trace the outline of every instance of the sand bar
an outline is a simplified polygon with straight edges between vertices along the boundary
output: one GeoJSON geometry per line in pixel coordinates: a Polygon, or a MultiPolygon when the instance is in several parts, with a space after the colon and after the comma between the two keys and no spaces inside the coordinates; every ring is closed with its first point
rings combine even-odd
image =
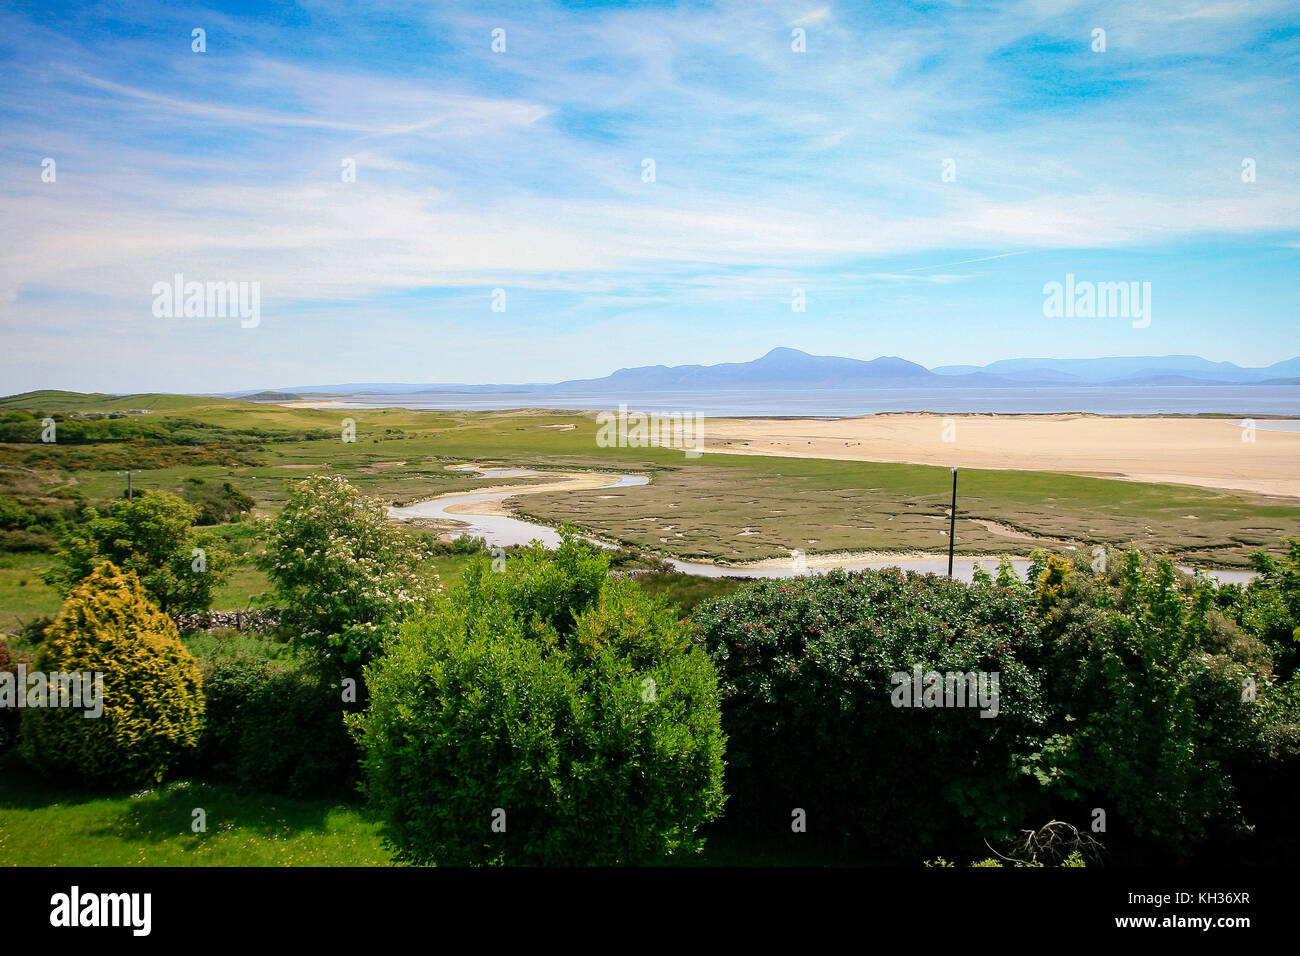
{"type": "MultiPolygon", "coordinates": [[[[562,491],[589,490],[617,486],[619,479],[616,475],[589,473],[572,473],[566,476],[561,473],[538,472],[539,476],[555,474],[557,481],[531,485],[512,485],[488,487],[474,490],[476,495],[492,495],[491,499],[450,505],[445,509],[447,514],[486,515],[508,515],[513,514],[502,504],[505,498],[517,495],[562,491]]],[[[429,500],[450,497],[458,497],[463,493],[453,493],[429,500]]]]}
{"type": "Polygon", "coordinates": [[[1170,483],[1300,498],[1300,432],[1254,428],[1247,442],[1239,419],[1116,417],[1081,414],[1027,415],[972,415],[884,414],[840,419],[709,419],[703,427],[707,452],[1057,472],[1148,482],[1170,483]]]}

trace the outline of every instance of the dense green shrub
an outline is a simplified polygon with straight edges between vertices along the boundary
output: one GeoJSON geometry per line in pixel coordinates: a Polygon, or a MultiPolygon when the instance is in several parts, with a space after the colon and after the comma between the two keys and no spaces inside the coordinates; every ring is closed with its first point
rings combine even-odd
{"type": "Polygon", "coordinates": [[[358,778],[358,752],[344,725],[341,688],[325,683],[318,675],[300,669],[295,662],[243,652],[200,659],[207,706],[199,766],[203,772],[233,780],[244,790],[300,796],[349,790],[358,778]]]}
{"type": "Polygon", "coordinates": [[[1182,858],[1212,830],[1238,829],[1244,824],[1227,767],[1248,753],[1268,725],[1268,710],[1257,699],[1272,695],[1270,654],[1266,644],[1243,632],[1216,609],[1212,583],[1179,575],[1168,558],[1151,559],[1134,552],[1108,562],[1106,572],[1096,573],[1080,558],[1073,563],[1056,557],[1039,571],[1037,592],[1046,655],[1045,687],[1053,707],[1053,733],[1037,766],[1038,774],[1059,792],[1101,808],[1139,838],[1182,858]],[[1255,700],[1243,691],[1255,687],[1255,700]]]}
{"type": "Polygon", "coordinates": [[[203,526],[220,524],[237,520],[243,515],[251,511],[255,503],[254,499],[227,481],[219,483],[206,481],[201,478],[191,477],[184,480],[181,492],[182,497],[196,509],[195,525],[203,526]]]}
{"type": "Polygon", "coordinates": [[[689,615],[697,605],[706,600],[731,594],[747,583],[740,579],[732,577],[716,578],[688,574],[674,570],[638,573],[633,576],[639,587],[648,594],[662,597],[678,609],[682,615],[689,615]]]}
{"type": "Polygon", "coordinates": [[[758,583],[730,597],[697,606],[691,619],[719,665],[731,760],[729,821],[766,833],[788,823],[793,808],[806,810],[808,833],[865,838],[914,859],[929,846],[953,847],[950,837],[991,838],[1039,819],[1073,820],[1085,829],[1093,808],[1103,808],[1119,859],[1188,859],[1203,846],[1240,846],[1249,825],[1263,824],[1258,845],[1297,845],[1284,797],[1300,774],[1300,678],[1273,663],[1293,641],[1292,603],[1300,577],[1295,557],[1258,559],[1259,579],[1247,588],[1225,588],[1179,573],[1168,559],[1110,553],[1105,562],[1039,552],[1032,562],[1029,587],[1005,563],[996,576],[980,572],[971,586],[888,571],[758,583]],[[951,711],[892,709],[887,702],[887,672],[912,670],[913,661],[938,671],[1000,670],[1001,713],[987,721],[951,711]]]}
{"type": "MultiPolygon", "coordinates": [[[[162,440],[167,437],[167,428],[161,423],[143,421],[139,418],[99,418],[95,420],[76,418],[63,414],[55,414],[57,443],[72,444],[137,441],[143,439],[162,440]]],[[[26,419],[0,423],[0,441],[13,443],[42,442],[44,416],[32,416],[26,419]]]]}
{"type": "Polygon", "coordinates": [[[610,553],[610,570],[619,572],[636,571],[649,571],[673,573],[673,566],[665,560],[634,546],[621,546],[615,548],[607,549],[610,553]]]}
{"type": "Polygon", "coordinates": [[[75,519],[82,496],[76,488],[56,485],[52,487],[49,479],[27,471],[0,470],[0,553],[52,553],[58,550],[58,542],[75,519]]]}
{"type": "Polygon", "coordinates": [[[52,616],[40,616],[30,620],[21,622],[17,633],[19,645],[28,646],[37,645],[44,641],[47,631],[54,621],[52,616]]]}
{"type": "Polygon", "coordinates": [[[39,650],[33,668],[45,673],[103,673],[103,716],[88,719],[80,708],[29,708],[24,711],[20,746],[23,754],[36,768],[105,784],[130,784],[160,780],[193,752],[199,742],[204,710],[201,676],[193,657],[181,644],[174,623],[150,601],[136,575],[104,562],[71,591],[39,650]]]}
{"type": "Polygon", "coordinates": [[[107,412],[72,413],[30,410],[8,411],[0,420],[0,443],[43,443],[44,419],[49,418],[56,420],[57,446],[77,446],[89,444],[127,444],[144,448],[172,445],[222,449],[226,455],[235,447],[261,441],[294,442],[335,437],[334,433],[324,430],[273,430],[255,427],[232,427],[180,417],[131,415],[124,412],[107,412]]]}
{"type": "Polygon", "coordinates": [[[701,845],[696,828],[717,815],[722,805],[722,738],[716,677],[707,656],[692,645],[672,609],[651,600],[628,582],[605,581],[606,558],[568,535],[553,557],[539,547],[520,552],[498,573],[484,557],[469,568],[465,582],[404,628],[396,642],[366,671],[372,697],[369,711],[357,721],[368,793],[385,818],[389,838],[401,858],[421,864],[635,864],[688,853],[701,845]]]}
{"type": "Polygon", "coordinates": [[[1243,752],[1227,757],[1224,762],[1233,782],[1234,794],[1251,829],[1251,840],[1225,845],[1224,862],[1239,865],[1244,862],[1289,866],[1300,856],[1300,828],[1296,825],[1295,794],[1300,791],[1300,674],[1288,682],[1262,686],[1260,699],[1262,729],[1243,752]]]}
{"type": "Polygon", "coordinates": [[[729,739],[729,820],[762,835],[789,830],[794,809],[805,810],[807,832],[823,839],[861,841],[910,860],[949,834],[999,835],[1028,818],[1038,789],[1020,773],[1022,758],[1038,749],[1046,712],[1035,661],[1038,638],[1028,602],[1019,589],[977,585],[891,569],[881,571],[837,572],[782,581],[767,580],[696,607],[691,617],[695,633],[704,639],[718,668],[724,697],[724,727],[729,739]],[[898,707],[905,684],[894,684],[894,674],[903,673],[910,691],[917,667],[926,673],[998,672],[997,716],[984,718],[976,707],[898,707]]]}
{"type": "Polygon", "coordinates": [[[208,609],[214,589],[228,577],[232,559],[215,537],[194,531],[195,510],[179,497],[165,492],[138,493],[134,499],[113,501],[105,515],[92,508],[86,510],[84,522],[66,542],[57,564],[46,571],[43,578],[65,595],[103,561],[110,561],[125,571],[134,571],[151,598],[168,614],[191,613],[208,609]]]}
{"type": "Polygon", "coordinates": [[[0,530],[0,553],[55,553],[59,546],[53,537],[39,530],[35,531],[30,531],[23,529],[15,530],[0,530]]]}
{"type": "Polygon", "coordinates": [[[1258,575],[1239,595],[1239,603],[1227,610],[1243,627],[1263,640],[1273,652],[1280,677],[1288,679],[1297,672],[1297,666],[1300,662],[1300,539],[1288,538],[1283,541],[1286,551],[1284,555],[1277,556],[1261,551],[1252,554],[1252,565],[1258,575]]]}
{"type": "Polygon", "coordinates": [[[294,636],[295,642],[334,676],[360,677],[361,668],[377,655],[386,632],[421,603],[437,576],[420,566],[427,555],[412,536],[386,519],[386,508],[380,501],[367,497],[342,477],[318,475],[296,484],[282,512],[265,526],[267,544],[257,563],[268,575],[283,624],[294,636]]]}
{"type": "Polygon", "coordinates": [[[564,544],[552,554],[538,545],[515,550],[505,563],[502,573],[486,560],[471,562],[462,573],[460,595],[471,612],[498,604],[511,608],[518,617],[527,635],[553,644],[572,633],[577,617],[593,605],[606,582],[609,567],[608,556],[598,549],[585,545],[570,525],[560,528],[564,544]]]}
{"type": "Polygon", "coordinates": [[[181,641],[200,663],[205,669],[209,661],[233,658],[255,658],[265,660],[293,662],[295,658],[295,653],[290,643],[256,633],[245,633],[233,627],[218,627],[212,629],[182,634],[181,641]]]}
{"type": "Polygon", "coordinates": [[[457,555],[472,555],[488,550],[486,540],[479,536],[461,534],[447,541],[441,540],[425,533],[422,537],[422,543],[429,554],[438,556],[457,555]]]}

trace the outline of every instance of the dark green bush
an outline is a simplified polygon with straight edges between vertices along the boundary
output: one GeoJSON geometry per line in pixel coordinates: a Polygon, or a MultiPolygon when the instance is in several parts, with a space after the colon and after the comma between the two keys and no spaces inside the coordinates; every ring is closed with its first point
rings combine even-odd
{"type": "Polygon", "coordinates": [[[1236,606],[1227,610],[1243,627],[1263,640],[1273,652],[1279,674],[1285,681],[1295,674],[1300,663],[1300,539],[1289,538],[1282,541],[1287,550],[1283,556],[1277,556],[1261,551],[1252,555],[1252,564],[1258,575],[1239,595],[1240,599],[1236,606]]]}
{"type": "Polygon", "coordinates": [[[25,645],[37,645],[44,641],[49,628],[54,622],[54,618],[49,616],[41,616],[21,623],[18,633],[21,639],[21,643],[25,645]]]}
{"type": "Polygon", "coordinates": [[[296,663],[243,653],[205,658],[201,661],[207,705],[207,718],[201,746],[200,770],[237,783],[243,790],[301,796],[350,790],[358,779],[358,752],[344,725],[341,689],[298,667],[296,663]]]}
{"type": "Polygon", "coordinates": [[[77,489],[64,486],[52,487],[33,473],[17,471],[0,471],[0,553],[54,553],[58,548],[58,541],[76,518],[81,493],[77,489]]]}
{"type": "Polygon", "coordinates": [[[889,570],[829,573],[783,581],[767,580],[696,607],[691,618],[696,635],[704,639],[717,666],[724,696],[723,725],[729,739],[729,821],[759,835],[789,832],[794,809],[805,810],[809,836],[865,844],[909,860],[955,833],[998,836],[1029,818],[1038,789],[1021,771],[1024,756],[1036,752],[1047,713],[1034,660],[1038,639],[1028,601],[1019,590],[889,570]],[[983,718],[975,707],[895,707],[894,673],[905,672],[909,688],[917,666],[923,672],[999,672],[997,716],[983,718]]]}
{"type": "Polygon", "coordinates": [[[180,495],[196,509],[195,524],[202,526],[215,525],[237,520],[243,515],[251,511],[255,504],[254,499],[229,482],[209,482],[197,477],[185,478],[180,495]]]}
{"type": "Polygon", "coordinates": [[[715,578],[688,574],[671,570],[667,571],[653,571],[631,575],[641,589],[651,596],[662,596],[667,602],[676,607],[683,616],[690,614],[696,606],[704,601],[733,593],[746,584],[737,578],[715,578]]]}
{"type": "Polygon", "coordinates": [[[635,546],[622,546],[609,549],[610,555],[610,569],[614,571],[651,571],[673,573],[672,565],[666,561],[652,554],[648,554],[635,546]]]}
{"type": "Polygon", "coordinates": [[[716,676],[705,654],[692,646],[673,612],[626,582],[605,582],[606,557],[569,536],[553,558],[540,548],[521,551],[498,573],[484,557],[467,571],[465,583],[436,601],[430,613],[407,624],[396,642],[367,671],[371,708],[357,723],[368,793],[385,818],[389,839],[403,860],[442,864],[635,864],[686,854],[701,845],[695,831],[721,810],[723,747],[716,676]],[[504,822],[504,833],[493,829],[494,820],[504,822]]]}
{"type": "Polygon", "coordinates": [[[461,534],[448,541],[440,540],[431,535],[425,535],[424,544],[429,554],[438,556],[455,555],[468,555],[475,554],[488,550],[485,538],[465,534],[461,534]]]}
{"type": "Polygon", "coordinates": [[[58,543],[52,536],[40,530],[30,531],[23,529],[15,530],[0,530],[0,553],[55,553],[58,549],[58,543]]]}
{"type": "Polygon", "coordinates": [[[969,586],[894,571],[832,574],[788,582],[765,581],[695,609],[691,620],[719,666],[730,752],[728,822],[763,834],[788,825],[793,808],[806,810],[809,834],[863,840],[914,860],[932,846],[952,853],[1044,819],[1072,820],[1086,829],[1094,807],[1106,810],[1108,829],[1101,838],[1120,860],[1188,860],[1212,847],[1242,847],[1276,861],[1276,848],[1300,844],[1284,798],[1300,769],[1300,680],[1273,662],[1292,642],[1296,568],[1293,558],[1260,560],[1261,578],[1249,587],[1221,589],[1178,572],[1168,559],[1112,553],[1097,572],[1086,557],[1036,554],[1031,566],[1031,589],[1005,567],[969,586]],[[939,671],[1001,671],[999,717],[983,721],[970,711],[893,709],[888,705],[888,674],[914,665],[939,671]]]}
{"type": "Polygon", "coordinates": [[[1183,860],[1211,833],[1242,832],[1245,824],[1229,770],[1247,756],[1269,725],[1272,662],[1267,646],[1240,629],[1218,611],[1212,584],[1180,576],[1169,559],[1151,559],[1134,552],[1109,562],[1106,573],[1094,573],[1083,559],[1053,558],[1042,570],[1037,591],[1046,656],[1046,688],[1053,709],[1053,732],[1037,769],[1061,793],[1107,810],[1108,816],[1151,847],[1183,860]],[[1254,701],[1244,691],[1248,684],[1256,688],[1254,701]]]}

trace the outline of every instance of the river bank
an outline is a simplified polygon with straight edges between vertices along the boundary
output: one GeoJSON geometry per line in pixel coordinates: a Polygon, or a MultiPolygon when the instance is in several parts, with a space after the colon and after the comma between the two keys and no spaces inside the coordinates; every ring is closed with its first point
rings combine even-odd
{"type": "MultiPolygon", "coordinates": [[[[536,539],[550,549],[560,544],[559,532],[547,525],[514,517],[504,506],[506,498],[547,492],[638,487],[650,483],[646,476],[609,473],[570,473],[517,469],[496,469],[464,464],[455,470],[478,471],[483,478],[555,476],[556,481],[535,485],[504,485],[489,487],[477,492],[451,494],[406,506],[388,508],[389,516],[402,521],[422,520],[455,523],[463,534],[484,538],[489,547],[524,545],[536,539]]],[[[948,555],[915,551],[899,552],[847,552],[807,555],[794,550],[789,559],[773,558],[741,564],[724,564],[668,558],[667,563],[681,573],[705,577],[784,578],[823,573],[833,569],[856,570],[894,567],[925,573],[947,574],[948,555]]],[[[953,578],[972,581],[977,567],[993,572],[1003,558],[1001,554],[959,555],[953,559],[953,578]]],[[[1215,570],[1204,572],[1222,583],[1243,583],[1254,577],[1253,571],[1215,570]]],[[[1011,556],[1011,564],[1023,578],[1031,563],[1027,558],[1011,556]]],[[[589,538],[602,547],[614,547],[608,543],[589,538]]]]}

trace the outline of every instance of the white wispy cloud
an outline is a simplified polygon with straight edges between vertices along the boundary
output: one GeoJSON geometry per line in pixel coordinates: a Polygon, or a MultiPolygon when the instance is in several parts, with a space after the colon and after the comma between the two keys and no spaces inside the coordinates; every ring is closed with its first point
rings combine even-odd
{"type": "Polygon", "coordinates": [[[0,219],[12,241],[0,253],[0,322],[8,341],[41,318],[35,336],[127,328],[147,317],[152,283],[173,275],[262,281],[266,301],[286,311],[424,292],[455,302],[499,285],[546,295],[577,294],[588,312],[779,299],[799,280],[846,297],[965,284],[977,271],[930,272],[1054,250],[1123,250],[1220,236],[1286,247],[1300,220],[1300,163],[1291,147],[1297,84],[1281,62],[1262,65],[1252,54],[1287,8],[1280,1],[1126,4],[1043,1],[976,6],[955,2],[928,17],[867,7],[764,3],[708,8],[609,7],[578,12],[543,3],[502,10],[377,3],[358,15],[353,7],[312,1],[304,28],[160,8],[156,19],[136,12],[137,31],[63,30],[11,12],[0,16],[10,82],[0,88],[7,143],[0,147],[0,219]],[[188,53],[189,21],[209,23],[210,54],[188,53]],[[809,31],[809,53],[790,50],[791,24],[809,31]],[[498,24],[508,31],[507,53],[491,53],[490,32],[498,24]],[[1089,52],[1092,26],[1107,29],[1108,53],[1089,52]],[[40,182],[41,157],[58,160],[58,183],[40,182]],[[1257,181],[1241,181],[1242,157],[1258,161],[1257,181]],[[342,159],[356,160],[357,182],[340,181],[342,159]],[[655,160],[656,182],[642,181],[643,159],[655,160]],[[137,33],[174,27],[166,43],[137,33]],[[956,182],[940,178],[947,159],[955,162],[956,182]],[[909,256],[928,256],[939,264],[912,266],[909,256]]]}

